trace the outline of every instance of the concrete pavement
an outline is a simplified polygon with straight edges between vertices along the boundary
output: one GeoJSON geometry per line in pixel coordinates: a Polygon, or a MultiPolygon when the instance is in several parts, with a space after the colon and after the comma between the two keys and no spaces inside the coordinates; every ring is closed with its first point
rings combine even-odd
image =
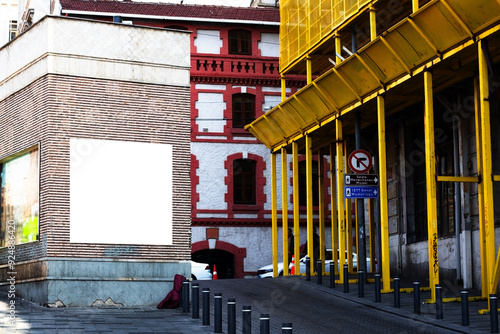
{"type": "MultiPolygon", "coordinates": [[[[475,333],[490,333],[490,315],[479,315],[477,311],[487,307],[487,301],[470,302],[470,326],[461,326],[461,303],[445,303],[443,310],[444,317],[441,321],[435,318],[435,304],[421,304],[421,314],[413,314],[413,293],[401,293],[401,308],[393,308],[393,294],[382,294],[381,303],[375,303],[374,283],[364,285],[364,298],[358,297],[358,284],[349,284],[349,293],[344,293],[341,285],[337,284],[335,289],[329,288],[329,276],[324,276],[322,285],[318,285],[314,276],[307,282],[304,277],[283,277],[272,279],[241,279],[206,281],[198,281],[200,288],[200,319],[192,319],[191,308],[189,313],[182,313],[182,308],[171,310],[159,310],[154,307],[129,308],[125,307],[47,308],[19,298],[16,299],[16,313],[17,321],[15,326],[9,326],[7,293],[0,293],[0,333],[168,333],[172,334],[193,333],[214,333],[214,293],[222,293],[223,332],[227,334],[227,299],[236,299],[236,333],[242,333],[242,306],[252,306],[252,333],[260,333],[260,314],[269,314],[271,333],[281,333],[282,323],[293,323],[293,333],[475,333]],[[210,288],[210,326],[202,326],[202,288],[210,288]]],[[[443,296],[448,298],[458,292],[449,287],[443,296]]],[[[421,296],[422,301],[430,297],[430,292],[422,291],[421,296]]],[[[159,301],[165,296],[157,296],[159,301]]]]}

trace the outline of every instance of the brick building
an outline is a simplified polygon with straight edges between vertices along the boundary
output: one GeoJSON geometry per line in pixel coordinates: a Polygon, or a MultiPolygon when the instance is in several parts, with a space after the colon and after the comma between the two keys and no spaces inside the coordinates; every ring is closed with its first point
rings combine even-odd
{"type": "Polygon", "coordinates": [[[190,196],[189,33],[185,32],[50,16],[36,23],[10,43],[0,49],[0,63],[10,65],[0,67],[0,175],[1,179],[0,214],[0,281],[3,289],[12,289],[6,279],[15,275],[15,293],[42,304],[74,306],[109,304],[135,305],[156,304],[171,289],[174,274],[190,275],[190,196]]]}
{"type": "MultiPolygon", "coordinates": [[[[269,161],[268,149],[244,130],[243,126],[279,103],[282,99],[278,69],[279,43],[279,9],[272,6],[253,8],[111,1],[75,1],[61,0],[62,15],[109,21],[116,19],[128,24],[178,29],[191,31],[191,164],[192,206],[192,254],[195,261],[216,264],[219,278],[240,278],[254,275],[260,266],[270,263],[272,259],[269,246],[271,242],[271,209],[269,161]]],[[[286,95],[293,94],[304,82],[303,76],[289,76],[286,95]]]]}

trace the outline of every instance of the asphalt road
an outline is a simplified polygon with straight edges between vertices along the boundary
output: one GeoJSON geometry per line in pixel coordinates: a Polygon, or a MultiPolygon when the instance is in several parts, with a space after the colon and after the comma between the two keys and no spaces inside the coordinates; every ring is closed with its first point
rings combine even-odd
{"type": "MultiPolygon", "coordinates": [[[[223,299],[223,319],[226,319],[227,299],[236,299],[237,309],[237,327],[238,331],[242,329],[241,318],[238,313],[245,306],[252,306],[252,333],[259,333],[259,319],[261,314],[269,314],[271,333],[281,333],[282,323],[293,323],[293,334],[302,333],[306,334],[335,333],[368,333],[372,334],[405,333],[458,333],[457,328],[466,333],[485,333],[480,330],[472,330],[468,327],[454,327],[442,322],[436,321],[435,317],[423,315],[413,315],[409,311],[400,310],[407,316],[399,316],[396,308],[388,312],[387,305],[377,304],[354,297],[352,293],[348,295],[342,294],[342,286],[338,285],[334,291],[323,286],[319,286],[312,282],[306,282],[304,278],[288,277],[271,279],[199,281],[200,291],[204,288],[209,288],[212,298],[214,293],[222,293],[223,299]]],[[[213,312],[213,302],[211,306],[213,312]]]]}

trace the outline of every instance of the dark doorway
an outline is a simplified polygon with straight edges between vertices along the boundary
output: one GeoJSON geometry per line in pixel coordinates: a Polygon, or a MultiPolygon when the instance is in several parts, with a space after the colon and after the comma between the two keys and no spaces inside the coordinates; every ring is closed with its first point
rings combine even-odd
{"type": "Polygon", "coordinates": [[[192,260],[196,262],[204,263],[208,263],[210,266],[213,275],[213,270],[215,264],[218,276],[219,279],[234,278],[235,266],[235,262],[234,255],[226,251],[217,249],[205,249],[192,253],[192,260]]]}

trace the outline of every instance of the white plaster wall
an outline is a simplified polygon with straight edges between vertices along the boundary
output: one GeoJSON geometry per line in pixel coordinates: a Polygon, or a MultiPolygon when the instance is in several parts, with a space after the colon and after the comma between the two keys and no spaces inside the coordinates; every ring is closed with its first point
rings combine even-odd
{"type": "Polygon", "coordinates": [[[0,46],[6,44],[9,40],[9,22],[12,20],[18,20],[18,6],[17,1],[13,0],[0,0],[0,46]]]}
{"type": "MultiPolygon", "coordinates": [[[[199,183],[196,190],[200,196],[200,200],[197,204],[197,209],[227,210],[227,204],[225,201],[225,195],[227,192],[227,187],[225,184],[225,178],[227,174],[225,167],[225,163],[227,156],[242,152],[251,153],[263,157],[267,167],[263,174],[267,179],[267,183],[264,187],[264,192],[269,195],[264,208],[270,210],[271,206],[270,202],[270,174],[269,170],[270,158],[269,150],[262,144],[251,145],[247,144],[219,143],[209,143],[191,142],[191,153],[196,156],[199,162],[199,168],[196,172],[199,179],[199,183]]],[[[278,198],[281,202],[280,194],[278,198]]]]}
{"type": "Polygon", "coordinates": [[[220,32],[217,30],[207,30],[199,29],[197,31],[197,35],[194,40],[194,44],[197,49],[197,53],[220,54],[220,50],[222,46],[222,40],[220,37],[220,32]]]}
{"type": "Polygon", "coordinates": [[[258,46],[261,52],[261,56],[272,57],[279,57],[279,34],[275,33],[261,33],[261,39],[259,43],[258,42],[258,46]]]}
{"type": "Polygon", "coordinates": [[[268,111],[281,102],[281,96],[277,95],[264,95],[264,101],[262,104],[262,110],[264,111],[268,111]]]}
{"type": "Polygon", "coordinates": [[[198,131],[203,132],[213,132],[222,133],[227,122],[224,118],[224,112],[226,108],[226,104],[223,99],[223,93],[204,93],[200,92],[198,95],[198,99],[195,103],[195,106],[198,111],[198,116],[195,123],[198,125],[198,131]]]}
{"type": "Polygon", "coordinates": [[[190,35],[184,32],[149,28],[60,17],[46,17],[10,43],[0,48],[0,64],[9,64],[9,66],[0,66],[0,99],[2,99],[47,73],[139,82],[189,87],[190,51],[190,35]]]}

